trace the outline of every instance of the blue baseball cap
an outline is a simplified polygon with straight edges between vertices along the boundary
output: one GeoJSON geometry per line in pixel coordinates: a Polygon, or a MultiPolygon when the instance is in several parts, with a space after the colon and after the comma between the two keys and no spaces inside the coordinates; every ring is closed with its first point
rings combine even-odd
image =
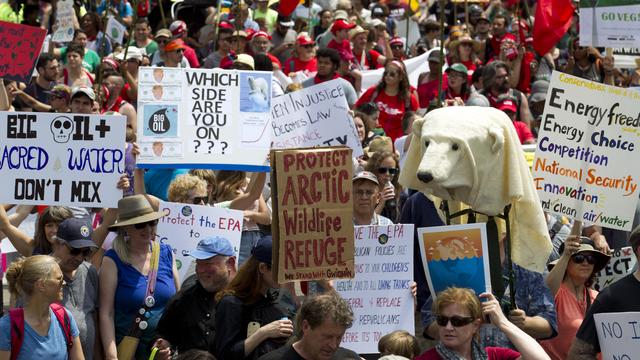
{"type": "Polygon", "coordinates": [[[253,248],[252,247],[251,254],[259,261],[271,265],[272,261],[272,235],[268,235],[262,237],[258,240],[253,248]]]}
{"type": "Polygon", "coordinates": [[[204,260],[218,255],[229,256],[234,256],[235,254],[231,242],[227,239],[223,237],[217,236],[215,237],[208,237],[201,240],[198,244],[195,250],[190,251],[189,254],[192,257],[199,260],[204,260]]]}
{"type": "Polygon", "coordinates": [[[87,216],[83,218],[68,218],[59,223],[58,230],[56,234],[57,239],[61,240],[67,243],[70,247],[74,248],[97,247],[97,246],[92,239],[92,235],[93,231],[91,221],[87,216]]]}

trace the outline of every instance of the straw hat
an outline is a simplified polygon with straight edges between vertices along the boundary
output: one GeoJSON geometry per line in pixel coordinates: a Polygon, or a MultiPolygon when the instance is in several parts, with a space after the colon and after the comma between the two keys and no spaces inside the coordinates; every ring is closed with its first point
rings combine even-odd
{"type": "Polygon", "coordinates": [[[363,33],[366,34],[370,33],[369,32],[369,30],[365,29],[359,25],[356,26],[356,27],[349,31],[349,38],[352,39],[356,36],[363,33]]]}
{"type": "MultiPolygon", "coordinates": [[[[606,254],[598,250],[591,244],[591,240],[587,237],[581,236],[581,243],[579,248],[572,256],[582,253],[591,253],[596,256],[596,263],[594,264],[594,268],[593,273],[596,273],[603,269],[609,261],[611,257],[611,255],[606,254]]],[[[548,263],[547,266],[548,270],[550,270],[556,265],[559,260],[555,260],[548,263]]],[[[559,249],[559,253],[562,253],[564,249],[564,242],[559,249]]]]}
{"type": "Polygon", "coordinates": [[[108,230],[116,230],[121,227],[131,225],[148,222],[162,218],[167,214],[163,211],[155,211],[151,206],[144,195],[134,195],[123,198],[118,201],[118,216],[115,224],[110,226],[108,230]]]}
{"type": "Polygon", "coordinates": [[[449,47],[450,50],[453,51],[461,44],[464,43],[468,43],[472,45],[474,52],[478,53],[481,49],[481,44],[477,41],[471,38],[469,34],[465,33],[457,39],[453,41],[450,42],[449,47]]]}

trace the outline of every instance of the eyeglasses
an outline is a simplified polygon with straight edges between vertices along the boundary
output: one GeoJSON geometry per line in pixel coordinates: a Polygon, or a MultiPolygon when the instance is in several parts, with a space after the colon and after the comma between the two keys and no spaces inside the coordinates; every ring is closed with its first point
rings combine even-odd
{"type": "Polygon", "coordinates": [[[453,327],[462,327],[472,323],[475,319],[471,317],[467,317],[455,316],[450,317],[439,315],[436,317],[436,321],[439,326],[447,326],[450,321],[453,327]]]}
{"type": "Polygon", "coordinates": [[[399,171],[397,168],[379,167],[378,169],[378,173],[380,174],[384,174],[388,173],[391,175],[396,175],[400,172],[399,171]]]}
{"type": "Polygon", "coordinates": [[[85,258],[91,255],[93,251],[92,250],[91,248],[70,248],[69,254],[72,256],[77,256],[81,254],[85,258]]]}
{"type": "Polygon", "coordinates": [[[192,204],[196,204],[197,205],[203,203],[207,204],[208,198],[207,196],[201,196],[199,197],[194,197],[192,200],[192,204]]]}
{"type": "Polygon", "coordinates": [[[356,190],[355,193],[356,197],[362,198],[363,197],[368,198],[372,197],[375,193],[374,191],[366,190],[356,190]]]}
{"type": "Polygon", "coordinates": [[[170,41],[164,39],[162,40],[158,39],[157,41],[156,39],[156,43],[160,45],[165,44],[166,44],[170,41]]]}
{"type": "Polygon", "coordinates": [[[588,254],[578,254],[571,257],[572,261],[577,264],[581,264],[586,260],[590,265],[594,265],[596,262],[596,258],[594,255],[588,254]]]}
{"type": "Polygon", "coordinates": [[[391,49],[397,49],[395,50],[403,49],[403,45],[393,45],[392,44],[391,49]]]}
{"type": "Polygon", "coordinates": [[[133,224],[134,228],[139,230],[144,229],[148,226],[153,227],[157,225],[158,221],[159,220],[151,220],[153,221],[142,222],[144,223],[133,224]]]}

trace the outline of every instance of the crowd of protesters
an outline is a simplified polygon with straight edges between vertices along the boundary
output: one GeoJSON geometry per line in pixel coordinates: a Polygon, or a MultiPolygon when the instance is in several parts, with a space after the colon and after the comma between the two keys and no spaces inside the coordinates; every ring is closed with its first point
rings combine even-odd
{"type": "MultiPolygon", "coordinates": [[[[415,8],[400,0],[304,0],[288,15],[284,15],[277,0],[236,1],[219,5],[185,1],[176,8],[171,2],[106,0],[100,2],[74,1],[74,36],[70,43],[54,43],[49,35],[29,84],[6,80],[0,88],[0,110],[92,114],[123,114],[127,120],[126,172],[115,186],[125,194],[114,209],[0,204],[0,239],[9,240],[23,258],[12,263],[6,273],[11,299],[0,322],[0,359],[118,359],[128,350],[135,359],[428,359],[595,359],[600,350],[593,314],[640,310],[634,295],[640,295],[640,269],[598,293],[592,288],[594,275],[608,264],[611,251],[630,244],[636,257],[640,257],[640,234],[586,225],[579,236],[569,236],[572,219],[545,213],[554,249],[549,258],[549,273],[539,274],[511,264],[517,284],[513,305],[488,293],[477,296],[466,289],[450,288],[436,297],[430,295],[415,233],[414,295],[417,307],[404,309],[406,316],[416,317],[416,334],[398,330],[380,338],[378,354],[357,354],[340,346],[343,336],[356,320],[348,304],[323,280],[315,287],[275,283],[272,273],[271,194],[266,174],[196,169],[135,169],[139,149],[136,143],[138,76],[140,66],[268,71],[273,73],[272,97],[339,78],[365,155],[354,160],[353,219],[355,225],[413,224],[417,227],[444,225],[433,203],[426,195],[401,187],[397,178],[412,140],[412,120],[438,106],[481,106],[498,108],[511,119],[521,144],[535,144],[553,70],[621,88],[640,84],[640,70],[616,68],[614,58],[603,49],[579,45],[577,12],[566,36],[546,54],[535,54],[532,35],[536,1],[493,0],[480,3],[424,0],[415,8]],[[244,211],[245,218],[238,258],[229,240],[219,236],[204,238],[189,253],[195,260],[195,274],[180,280],[171,246],[155,244],[156,228],[164,201],[214,206],[244,211]],[[106,20],[110,15],[127,27],[124,45],[105,35],[106,20]],[[429,71],[410,75],[404,61],[421,56],[429,71]],[[27,234],[18,227],[31,214],[37,214],[35,234],[27,234]],[[403,20],[418,26],[419,37],[408,44],[403,20]],[[378,82],[366,89],[362,82],[374,69],[382,69],[378,82]],[[16,326],[15,315],[22,319],[22,330],[16,326]]],[[[56,1],[10,0],[0,5],[0,20],[45,28],[50,35],[57,29],[56,1]]],[[[634,228],[640,221],[640,209],[636,209],[634,228]]]]}

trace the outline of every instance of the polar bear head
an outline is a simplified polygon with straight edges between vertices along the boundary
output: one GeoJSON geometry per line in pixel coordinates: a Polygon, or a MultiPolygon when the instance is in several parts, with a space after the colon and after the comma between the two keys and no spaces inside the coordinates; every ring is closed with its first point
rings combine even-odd
{"type": "Polygon", "coordinates": [[[491,175],[487,170],[500,160],[505,139],[503,128],[504,122],[509,120],[503,113],[495,109],[478,107],[448,107],[429,112],[424,118],[414,121],[413,130],[413,137],[405,165],[400,176],[400,181],[406,186],[424,192],[433,194],[443,199],[461,201],[468,204],[476,195],[483,182],[491,175]]]}

